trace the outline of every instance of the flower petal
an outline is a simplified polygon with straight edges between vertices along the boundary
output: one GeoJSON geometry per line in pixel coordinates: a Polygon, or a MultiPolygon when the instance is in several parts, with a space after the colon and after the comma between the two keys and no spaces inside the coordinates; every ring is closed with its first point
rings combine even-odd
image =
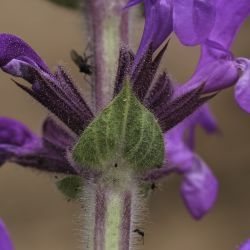
{"type": "Polygon", "coordinates": [[[229,49],[239,28],[245,19],[250,13],[250,0],[229,0],[231,1],[225,0],[217,0],[216,9],[216,18],[214,26],[209,36],[209,40],[214,41],[222,45],[225,49],[229,49]]]}
{"type": "Polygon", "coordinates": [[[188,170],[192,167],[193,161],[196,157],[195,153],[193,152],[194,148],[195,133],[195,129],[197,125],[201,125],[208,133],[212,133],[217,131],[217,126],[216,122],[209,109],[207,105],[204,105],[196,111],[183,121],[166,133],[164,137],[164,141],[166,146],[167,154],[167,158],[170,164],[176,166],[177,172],[183,173],[188,170]],[[187,131],[187,137],[185,138],[183,137],[187,131]]]}
{"type": "MultiPolygon", "coordinates": [[[[194,151],[194,135],[195,127],[200,124],[203,127],[209,132],[214,132],[217,128],[216,123],[209,111],[207,106],[203,106],[189,117],[165,134],[165,141],[168,164],[164,168],[164,175],[169,174],[172,170],[184,176],[181,187],[181,194],[187,207],[194,218],[199,219],[210,210],[216,200],[218,185],[217,181],[207,166],[194,151]],[[185,137],[186,131],[189,137],[185,137]],[[167,173],[167,166],[169,171],[167,173]]],[[[155,177],[156,173],[149,178],[155,177]]]]}
{"type": "Polygon", "coordinates": [[[236,249],[239,250],[250,250],[250,239],[247,240],[239,246],[240,247],[236,249]]]}
{"type": "Polygon", "coordinates": [[[124,8],[128,8],[138,4],[144,1],[145,0],[130,0],[126,5],[124,8]]]}
{"type": "Polygon", "coordinates": [[[235,84],[239,77],[238,71],[239,67],[238,63],[233,56],[229,49],[233,41],[238,30],[243,22],[250,13],[250,0],[233,0],[229,1],[225,0],[217,0],[216,7],[216,18],[212,29],[206,41],[202,45],[202,53],[195,73],[192,77],[183,87],[183,91],[188,91],[201,83],[198,82],[206,82],[205,93],[221,90],[235,84]]]}
{"type": "Polygon", "coordinates": [[[3,250],[14,250],[14,248],[8,232],[2,220],[0,220],[0,249],[3,250]]]}
{"type": "Polygon", "coordinates": [[[199,123],[204,130],[209,134],[214,133],[218,131],[218,125],[216,120],[212,113],[207,104],[203,105],[197,112],[199,112],[199,123]]]}
{"type": "Polygon", "coordinates": [[[7,158],[9,157],[16,156],[16,157],[25,155],[31,153],[39,147],[39,139],[26,127],[22,124],[19,122],[9,118],[0,117],[0,155],[1,155],[7,158]]]}
{"type": "Polygon", "coordinates": [[[0,34],[0,65],[1,69],[7,73],[17,77],[21,77],[23,78],[32,84],[34,88],[40,84],[37,82],[41,75],[52,76],[47,66],[31,47],[26,43],[19,38],[13,35],[7,34],[0,34]]]}
{"type": "Polygon", "coordinates": [[[183,121],[175,127],[171,129],[168,133],[165,134],[164,139],[164,144],[166,145],[168,165],[169,164],[175,167],[178,172],[182,173],[190,169],[190,162],[192,162],[193,158],[193,153],[185,143],[183,138],[186,127],[184,126],[185,122],[186,121],[183,121]]]}
{"type": "Polygon", "coordinates": [[[242,74],[238,81],[237,82],[235,88],[235,97],[237,102],[242,109],[249,113],[250,113],[250,60],[246,59],[239,59],[238,61],[242,68],[242,74]]]}
{"type": "Polygon", "coordinates": [[[210,110],[208,104],[205,104],[196,111],[189,117],[190,121],[189,126],[189,132],[187,135],[186,141],[186,145],[188,145],[189,149],[194,150],[195,146],[195,130],[197,125],[200,125],[209,135],[218,131],[218,126],[214,116],[213,115],[210,110]]]}
{"type": "Polygon", "coordinates": [[[196,72],[190,80],[184,84],[179,86],[176,90],[176,96],[180,92],[185,93],[199,86],[203,83],[205,83],[205,86],[203,90],[203,94],[222,90],[229,87],[233,86],[238,79],[239,78],[238,65],[234,60],[222,59],[213,60],[207,64],[203,64],[196,72]]]}
{"type": "Polygon", "coordinates": [[[173,0],[173,14],[174,30],[177,36],[183,44],[188,45],[195,45],[200,43],[204,41],[208,36],[213,27],[215,20],[216,13],[215,8],[215,0],[173,0]]]}
{"type": "Polygon", "coordinates": [[[39,56],[28,44],[18,37],[14,35],[8,34],[3,34],[0,34],[0,67],[3,67],[10,64],[12,60],[18,60],[39,68],[43,71],[49,73],[49,70],[47,66],[39,56]]]}
{"type": "Polygon", "coordinates": [[[218,189],[218,183],[211,171],[207,166],[200,158],[196,156],[193,161],[192,168],[184,174],[184,177],[181,186],[181,194],[185,204],[192,215],[195,219],[199,219],[207,213],[211,209],[215,202],[217,197],[218,189]]]}
{"type": "MultiPolygon", "coordinates": [[[[66,158],[66,151],[68,145],[61,143],[61,145],[58,145],[59,142],[63,142],[67,135],[63,138],[57,139],[57,143],[55,143],[55,140],[47,140],[52,138],[51,131],[48,131],[48,125],[52,126],[48,124],[43,127],[46,131],[45,138],[40,138],[32,133],[28,128],[19,122],[15,120],[8,118],[0,117],[0,163],[3,164],[6,160],[17,163],[23,166],[32,167],[43,171],[64,173],[71,174],[76,174],[76,172],[70,164],[66,158]]],[[[54,125],[54,135],[57,134],[58,135],[62,133],[54,125]]]]}
{"type": "Polygon", "coordinates": [[[20,77],[26,80],[35,86],[39,86],[39,82],[37,82],[38,77],[37,76],[44,74],[44,70],[43,72],[40,68],[33,66],[33,65],[19,59],[14,59],[0,69],[11,75],[16,77],[20,77]]]}
{"type": "Polygon", "coordinates": [[[146,17],[144,29],[141,41],[140,46],[137,53],[137,58],[141,58],[141,56],[145,51],[145,50],[151,42],[153,50],[156,50],[165,40],[171,33],[173,29],[172,16],[172,6],[171,1],[167,0],[144,0],[145,8],[145,13],[146,17]]]}

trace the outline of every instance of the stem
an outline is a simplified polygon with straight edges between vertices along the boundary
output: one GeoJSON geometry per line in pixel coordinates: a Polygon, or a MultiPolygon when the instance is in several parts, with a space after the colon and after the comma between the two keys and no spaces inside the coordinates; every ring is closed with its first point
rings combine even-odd
{"type": "Polygon", "coordinates": [[[88,183],[84,190],[84,195],[83,199],[85,208],[84,215],[85,234],[84,241],[84,249],[95,250],[130,250],[132,246],[136,243],[135,237],[137,236],[133,231],[136,223],[138,223],[138,218],[136,218],[136,212],[139,206],[138,205],[137,192],[135,188],[131,190],[126,189],[122,190],[118,190],[110,189],[99,184],[92,183],[88,183]]]}
{"type": "Polygon", "coordinates": [[[89,3],[90,19],[89,26],[90,35],[93,42],[92,46],[94,57],[94,78],[93,80],[95,88],[95,106],[97,112],[104,107],[111,99],[113,94],[114,82],[120,45],[122,43],[128,43],[128,13],[122,11],[122,7],[126,4],[127,0],[90,0],[89,3]]]}
{"type": "Polygon", "coordinates": [[[105,249],[109,249],[114,250],[119,249],[120,241],[119,243],[121,232],[123,214],[123,208],[122,210],[123,202],[123,194],[116,193],[111,191],[108,195],[107,200],[107,213],[106,217],[105,236],[105,249]]]}

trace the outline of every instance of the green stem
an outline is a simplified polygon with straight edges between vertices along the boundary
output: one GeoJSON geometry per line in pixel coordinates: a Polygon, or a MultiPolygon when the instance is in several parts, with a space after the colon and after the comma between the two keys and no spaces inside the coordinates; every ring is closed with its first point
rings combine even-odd
{"type": "Polygon", "coordinates": [[[84,202],[84,224],[85,226],[84,249],[93,250],[128,250],[132,249],[131,246],[135,244],[135,239],[137,235],[133,232],[135,223],[138,219],[136,216],[136,210],[139,208],[138,203],[137,192],[135,188],[130,189],[132,190],[124,189],[120,190],[107,188],[99,184],[92,183],[88,183],[84,190],[83,200],[84,202]]]}
{"type": "Polygon", "coordinates": [[[94,95],[96,112],[104,107],[112,98],[116,71],[120,45],[123,43],[128,43],[128,13],[122,11],[122,7],[126,4],[127,0],[92,0],[88,2],[89,12],[88,19],[90,35],[93,41],[92,48],[94,56],[94,77],[93,81],[95,88],[94,95]]]}
{"type": "Polygon", "coordinates": [[[106,216],[105,231],[105,249],[115,250],[119,249],[121,233],[122,221],[123,214],[122,213],[123,199],[123,195],[118,193],[112,192],[111,191],[108,195],[107,200],[106,216]]]}

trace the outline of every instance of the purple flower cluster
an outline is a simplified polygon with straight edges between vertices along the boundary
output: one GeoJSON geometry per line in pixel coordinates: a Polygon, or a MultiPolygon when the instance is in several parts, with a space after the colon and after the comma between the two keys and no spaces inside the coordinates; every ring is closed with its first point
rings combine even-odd
{"type": "MultiPolygon", "coordinates": [[[[17,86],[26,92],[58,117],[59,121],[49,116],[44,123],[41,137],[35,135],[19,122],[8,118],[0,118],[0,163],[7,161],[15,162],[23,166],[29,166],[41,170],[53,172],[77,175],[83,175],[87,178],[93,174],[75,164],[67,155],[83,131],[94,118],[94,115],[82,96],[64,69],[60,65],[54,74],[50,72],[47,66],[29,45],[16,36],[7,34],[0,34],[0,66],[5,72],[17,77],[23,78],[30,83],[31,87],[15,82],[17,86]]],[[[155,115],[163,132],[167,132],[205,102],[210,99],[213,95],[202,97],[203,84],[175,98],[172,83],[165,72],[156,77],[155,76],[166,46],[153,58],[153,52],[151,44],[134,68],[134,54],[122,47],[120,54],[114,92],[114,97],[118,94],[122,87],[125,77],[130,76],[133,91],[141,102],[155,115]]],[[[194,203],[195,208],[193,213],[197,218],[202,215],[200,211],[207,210],[210,204],[204,206],[198,199],[204,200],[203,191],[195,197],[191,197],[190,180],[196,179],[190,172],[189,168],[180,173],[186,173],[182,190],[185,198],[190,204],[196,199],[194,203]]],[[[164,170],[168,173],[170,166],[166,165],[145,176],[139,177],[147,181],[154,181],[165,176],[164,170]]],[[[185,150],[174,149],[166,136],[167,152],[168,158],[184,155],[185,150]]],[[[197,166],[200,170],[202,181],[199,191],[204,189],[203,174],[211,175],[210,179],[214,178],[207,168],[197,166]]],[[[173,131],[169,132],[169,136],[174,135],[173,131]]],[[[183,140],[176,140],[177,144],[183,140]]],[[[183,134],[178,132],[179,137],[183,134]]],[[[200,111],[197,115],[204,113],[200,111]]],[[[214,199],[214,195],[209,199],[214,199]]],[[[189,210],[193,208],[188,206],[189,210]]],[[[192,155],[192,151],[188,153],[192,155]]]]}
{"type": "MultiPolygon", "coordinates": [[[[193,76],[184,84],[176,86],[175,91],[175,95],[189,91],[197,87],[203,82],[205,83],[203,91],[204,94],[222,90],[231,86],[235,85],[235,98],[240,107],[247,112],[250,113],[250,61],[246,58],[235,58],[230,49],[236,35],[240,27],[244,21],[250,14],[250,0],[232,0],[230,1],[222,0],[130,0],[125,8],[131,7],[139,3],[144,3],[146,20],[140,46],[137,53],[137,57],[140,58],[148,43],[153,43],[153,49],[157,50],[162,43],[174,32],[182,44],[189,46],[199,45],[201,50],[199,62],[193,76]]],[[[214,133],[217,129],[215,120],[207,107],[204,106],[164,135],[167,145],[167,153],[169,165],[160,170],[163,175],[173,171],[183,175],[183,179],[181,187],[181,194],[187,207],[190,211],[194,218],[201,218],[213,205],[216,200],[218,189],[218,183],[212,173],[204,162],[198,155],[194,153],[194,134],[195,128],[198,124],[209,133],[214,133]],[[184,135],[187,131],[189,135],[188,140],[184,135]]],[[[154,175],[159,177],[159,172],[154,175]]]]}
{"type": "MultiPolygon", "coordinates": [[[[8,118],[0,118],[0,157],[2,165],[7,160],[15,162],[25,166],[30,164],[34,167],[53,172],[60,172],[74,175],[76,171],[66,158],[66,151],[71,148],[83,131],[94,118],[94,115],[75,85],[63,68],[59,66],[54,74],[50,72],[47,66],[31,47],[19,38],[13,35],[5,34],[0,34],[0,67],[7,73],[25,79],[31,84],[31,88],[14,80],[15,84],[39,102],[55,115],[62,123],[58,123],[53,117],[48,117],[43,124],[43,133],[41,138],[35,135],[19,122],[8,118]]],[[[115,83],[114,93],[114,97],[119,93],[123,85],[124,79],[128,73],[130,74],[133,90],[142,103],[155,114],[163,131],[168,131],[211,97],[200,97],[203,86],[190,91],[177,98],[173,98],[173,91],[171,83],[167,75],[164,72],[155,82],[151,82],[154,78],[166,47],[163,48],[154,60],[151,45],[137,65],[135,70],[131,73],[134,57],[133,53],[122,48],[120,52],[117,75],[115,83]]]]}
{"type": "MultiPolygon", "coordinates": [[[[218,183],[211,171],[205,163],[194,151],[194,143],[195,129],[198,124],[209,133],[217,132],[217,125],[207,106],[200,106],[214,95],[204,97],[200,95],[216,92],[236,84],[235,97],[240,106],[246,111],[250,111],[249,92],[250,79],[249,60],[244,58],[235,58],[229,50],[238,29],[250,12],[250,0],[233,0],[229,2],[222,0],[131,0],[126,7],[130,7],[141,2],[145,4],[146,21],[141,43],[135,58],[132,52],[121,49],[114,96],[119,92],[125,76],[129,73],[133,89],[138,98],[156,117],[164,133],[167,163],[142,178],[146,181],[155,181],[173,172],[183,175],[181,194],[186,205],[193,217],[199,219],[212,207],[217,197],[218,183]],[[200,61],[194,74],[188,82],[173,88],[167,75],[164,73],[154,80],[158,66],[166,47],[161,50],[153,60],[153,54],[173,31],[184,45],[200,45],[201,49],[200,61]],[[182,122],[181,121],[191,113],[199,107],[197,111],[182,122]]],[[[43,170],[71,174],[90,174],[80,172],[79,168],[67,158],[67,154],[83,131],[94,118],[94,114],[84,100],[65,70],[60,65],[55,73],[51,73],[47,66],[32,48],[18,37],[7,34],[0,34],[0,66],[3,71],[17,77],[21,77],[29,82],[31,87],[15,82],[22,89],[56,115],[60,122],[51,117],[47,118],[43,125],[43,133],[41,137],[36,136],[23,125],[16,121],[8,118],[0,118],[0,165],[9,160],[25,166],[30,166],[43,170]]]]}
{"type": "Polygon", "coordinates": [[[237,33],[244,20],[250,15],[250,0],[244,0],[241,1],[233,0],[229,2],[225,0],[207,0],[203,1],[199,0],[132,0],[126,5],[129,7],[144,1],[146,18],[143,36],[142,37],[140,47],[137,53],[139,58],[149,43],[153,42],[153,49],[156,50],[169,36],[173,31],[176,35],[182,44],[190,46],[199,45],[201,49],[201,56],[196,70],[194,74],[188,82],[184,86],[180,86],[181,92],[198,86],[202,82],[206,82],[204,93],[208,93],[224,89],[231,86],[236,85],[235,96],[237,102],[245,111],[250,112],[249,95],[250,88],[249,85],[249,60],[246,58],[235,58],[231,52],[230,48],[237,33]]]}

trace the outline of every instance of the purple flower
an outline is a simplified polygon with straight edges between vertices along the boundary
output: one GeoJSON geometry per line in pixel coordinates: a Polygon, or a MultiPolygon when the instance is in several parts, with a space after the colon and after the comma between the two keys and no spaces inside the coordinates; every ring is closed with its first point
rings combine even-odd
{"type": "Polygon", "coordinates": [[[8,118],[0,117],[0,164],[2,165],[4,162],[9,161],[17,163],[21,165],[31,167],[45,171],[62,173],[73,174],[77,173],[67,160],[65,156],[67,149],[73,144],[74,140],[72,136],[58,125],[52,118],[47,118],[43,125],[43,136],[41,138],[32,133],[26,126],[15,120],[8,118]]]}
{"type": "Polygon", "coordinates": [[[153,50],[156,50],[165,40],[171,33],[173,28],[172,19],[172,6],[171,1],[165,0],[132,0],[128,2],[126,7],[130,7],[144,1],[146,21],[145,22],[144,31],[141,40],[140,46],[136,55],[140,58],[145,51],[148,45],[152,42],[153,50]]]}
{"type": "Polygon", "coordinates": [[[14,76],[22,77],[33,85],[31,89],[18,83],[16,84],[46,107],[60,119],[67,126],[73,130],[76,134],[80,134],[93,118],[93,115],[89,107],[86,103],[70,78],[63,68],[59,66],[55,74],[51,73],[46,65],[38,55],[34,52],[32,48],[19,38],[13,35],[7,34],[0,34],[0,67],[6,72],[14,76]]]}
{"type": "Polygon", "coordinates": [[[11,240],[9,236],[9,234],[2,220],[0,220],[0,249],[3,250],[14,250],[14,247],[11,240]]]}
{"type": "MultiPolygon", "coordinates": [[[[23,41],[14,35],[0,34],[0,46],[2,49],[0,59],[1,68],[8,73],[12,75],[24,78],[31,83],[31,88],[17,82],[17,86],[21,88],[56,115],[67,128],[66,130],[61,124],[48,117],[43,126],[43,134],[42,138],[35,136],[25,127],[21,124],[13,120],[2,118],[1,123],[1,132],[4,138],[0,141],[2,162],[8,160],[13,161],[25,166],[33,166],[46,171],[75,173],[75,167],[71,160],[67,160],[66,154],[83,131],[94,118],[93,114],[74,84],[63,68],[59,66],[55,74],[51,73],[46,65],[34,51],[23,41]],[[19,138],[23,138],[21,142],[15,143],[19,138]]],[[[175,99],[173,97],[173,89],[168,76],[164,73],[155,81],[153,81],[159,64],[166,48],[165,46],[153,60],[153,51],[150,46],[137,65],[132,74],[131,72],[134,59],[133,53],[122,48],[120,53],[119,64],[114,92],[114,96],[120,91],[126,74],[131,74],[131,80],[134,92],[142,103],[154,113],[158,120],[164,132],[170,129],[199,107],[213,96],[201,97],[202,87],[193,90],[175,99]]]]}
{"type": "Polygon", "coordinates": [[[199,125],[208,133],[213,133],[217,131],[217,126],[207,106],[203,106],[197,111],[184,121],[171,130],[164,136],[167,144],[167,154],[168,164],[172,167],[172,171],[175,171],[183,176],[181,187],[181,195],[187,207],[194,218],[199,219],[210,210],[216,201],[218,189],[218,182],[204,161],[193,151],[194,147],[195,127],[199,125]],[[186,138],[184,137],[184,133],[188,133],[186,138]]]}
{"type": "Polygon", "coordinates": [[[250,93],[249,87],[250,81],[250,61],[245,58],[235,58],[230,51],[230,47],[242,23],[250,13],[250,0],[233,0],[229,2],[225,0],[207,0],[205,1],[197,0],[130,0],[126,7],[130,7],[144,1],[146,18],[144,30],[139,49],[136,56],[140,59],[143,52],[151,42],[153,50],[157,49],[173,31],[184,45],[201,45],[201,57],[195,73],[191,79],[186,84],[176,91],[176,96],[180,92],[190,91],[193,88],[199,86],[202,82],[206,82],[203,93],[209,93],[220,90],[235,85],[235,98],[241,108],[250,113],[249,95],[250,93]]]}
{"type": "Polygon", "coordinates": [[[174,31],[177,36],[183,45],[194,45],[201,44],[207,37],[209,33],[210,33],[215,22],[215,18],[217,14],[216,7],[218,0],[173,0],[173,15],[174,31]]]}
{"type": "Polygon", "coordinates": [[[167,161],[163,167],[153,171],[144,178],[147,180],[155,181],[175,172],[183,177],[181,187],[181,195],[186,206],[195,219],[200,219],[212,208],[217,198],[218,188],[218,183],[212,172],[201,158],[194,152],[195,144],[195,128],[199,125],[209,134],[215,133],[218,130],[216,122],[209,110],[207,105],[204,105],[178,125],[177,125],[165,134],[166,156],[167,161]]]}
{"type": "Polygon", "coordinates": [[[139,3],[143,2],[145,7],[145,26],[137,56],[140,57],[147,46],[152,42],[154,51],[167,39],[173,30],[183,44],[190,45],[195,45],[204,41],[208,35],[212,28],[215,20],[215,0],[165,0],[130,0],[126,6],[126,8],[133,6],[139,3]]]}
{"type": "MultiPolygon", "coordinates": [[[[151,82],[144,79],[153,78],[146,70],[140,70],[140,68],[145,69],[144,64],[153,59],[146,54],[137,67],[137,75],[137,79],[134,83],[134,90],[145,106],[154,113],[165,134],[166,156],[166,162],[165,166],[154,170],[143,177],[144,181],[155,181],[160,179],[171,173],[175,172],[183,175],[183,179],[181,193],[185,203],[194,218],[199,219],[210,210],[216,200],[218,185],[217,181],[204,162],[193,152],[194,144],[194,130],[196,125],[200,124],[208,133],[214,133],[217,129],[217,125],[207,106],[203,106],[188,118],[179,124],[182,119],[192,113],[191,108],[193,104],[195,109],[203,104],[205,100],[195,101],[202,91],[202,86],[194,91],[181,96],[177,99],[173,98],[174,89],[168,76],[164,73],[158,77],[151,87],[148,85],[146,89],[144,82],[151,82]],[[188,143],[184,139],[184,133],[187,129],[190,133],[188,143]]],[[[122,52],[120,60],[120,66],[128,64],[123,63],[127,58],[122,52]]],[[[154,70],[156,62],[160,59],[156,57],[151,66],[154,70]]],[[[123,81],[119,78],[116,83],[115,89],[119,89],[117,86],[123,81]]],[[[124,69],[117,71],[124,72],[124,69]]],[[[149,54],[152,53],[149,48],[149,54]]]]}
{"type": "Polygon", "coordinates": [[[206,40],[201,45],[201,54],[198,66],[194,75],[184,86],[180,87],[182,92],[184,91],[188,91],[194,87],[199,86],[201,81],[206,82],[206,86],[204,88],[204,93],[210,93],[214,91],[218,91],[231,86],[235,85],[235,98],[238,103],[245,111],[250,112],[250,104],[249,100],[250,92],[250,61],[245,58],[235,58],[230,51],[230,48],[236,35],[236,34],[243,22],[250,13],[250,0],[244,0],[240,1],[234,0],[229,2],[224,0],[217,0],[216,9],[216,15],[215,22],[206,40]]]}
{"type": "MultiPolygon", "coordinates": [[[[15,82],[19,87],[55,114],[61,122],[57,122],[51,118],[47,118],[43,125],[42,137],[36,136],[23,125],[16,121],[6,118],[0,119],[0,155],[1,162],[10,161],[26,166],[45,171],[77,175],[87,178],[97,178],[100,174],[82,166],[78,166],[68,155],[77,140],[89,123],[94,119],[94,115],[68,75],[63,68],[59,66],[55,74],[51,73],[39,57],[25,42],[13,35],[1,34],[0,39],[0,45],[7,54],[2,53],[0,59],[1,68],[9,74],[24,78],[30,83],[31,87],[15,82]]],[[[202,96],[203,85],[186,92],[175,98],[172,84],[167,74],[163,73],[156,77],[156,73],[162,57],[166,49],[167,45],[154,57],[151,43],[134,67],[135,59],[133,53],[125,48],[121,48],[114,90],[114,98],[122,88],[125,78],[129,76],[133,91],[142,104],[154,114],[164,133],[169,132],[169,136],[174,135],[175,130],[179,136],[179,129],[183,130],[182,127],[170,130],[215,95],[202,96]]],[[[185,152],[191,155],[188,168],[182,171],[183,165],[173,160],[173,164],[180,165],[174,171],[183,174],[182,194],[187,206],[195,218],[200,218],[211,206],[216,197],[217,182],[206,166],[188,147],[185,152]]],[[[146,176],[137,177],[151,182],[155,177],[162,178],[173,169],[156,166],[156,173],[146,173],[146,176]]],[[[173,152],[169,158],[173,158],[180,153],[179,149],[172,148],[173,152]]],[[[175,145],[182,142],[182,137],[178,138],[175,145]]],[[[200,123],[208,124],[200,118],[200,123]]],[[[167,141],[167,147],[170,151],[171,147],[167,141]]],[[[208,112],[203,108],[202,114],[208,112]]]]}
{"type": "Polygon", "coordinates": [[[238,247],[237,250],[250,250],[250,239],[247,240],[238,247]]]}
{"type": "Polygon", "coordinates": [[[213,206],[216,201],[217,197],[218,189],[218,183],[212,172],[206,164],[196,155],[194,155],[193,160],[189,162],[191,167],[190,170],[183,173],[183,179],[181,185],[181,195],[186,206],[190,212],[192,216],[196,219],[201,219],[204,215],[208,213],[213,206]]]}
{"type": "Polygon", "coordinates": [[[28,154],[33,151],[34,152],[40,148],[41,146],[41,142],[39,138],[33,134],[24,126],[20,123],[11,119],[2,117],[0,117],[0,162],[2,163],[9,158],[17,158],[22,157],[28,154]]]}

